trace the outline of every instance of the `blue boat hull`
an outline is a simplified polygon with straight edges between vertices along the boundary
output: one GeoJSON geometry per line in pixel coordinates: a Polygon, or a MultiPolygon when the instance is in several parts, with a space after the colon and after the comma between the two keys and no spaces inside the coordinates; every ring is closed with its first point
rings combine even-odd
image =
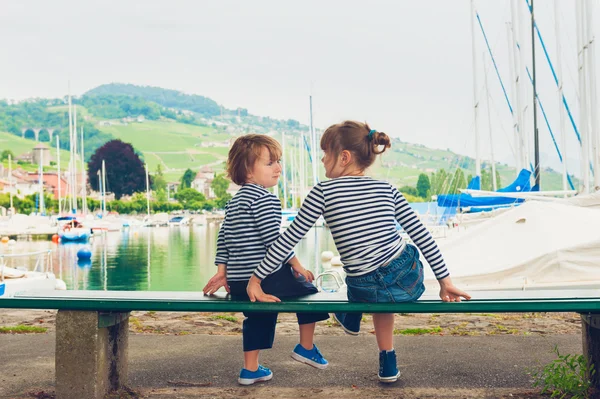
{"type": "Polygon", "coordinates": [[[79,241],[79,242],[88,240],[90,236],[91,235],[87,233],[77,234],[64,234],[64,233],[59,235],[62,242],[63,241],[67,241],[71,242],[75,241],[79,241]]]}

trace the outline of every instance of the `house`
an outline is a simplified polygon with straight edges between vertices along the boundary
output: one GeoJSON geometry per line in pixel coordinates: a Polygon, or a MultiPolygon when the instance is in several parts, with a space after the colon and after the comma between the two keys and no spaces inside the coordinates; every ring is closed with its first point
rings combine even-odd
{"type": "Polygon", "coordinates": [[[27,152],[15,157],[15,161],[19,162],[20,161],[26,163],[33,163],[33,156],[32,152],[27,152]]]}
{"type": "Polygon", "coordinates": [[[182,184],[179,182],[168,182],[166,187],[167,191],[168,200],[170,200],[173,198],[174,194],[178,192],[179,186],[182,184]]]}
{"type": "Polygon", "coordinates": [[[50,153],[50,149],[46,144],[39,143],[33,148],[32,153],[32,163],[37,165],[42,164],[42,166],[49,166],[52,159],[50,153]]]}
{"type": "Polygon", "coordinates": [[[196,175],[195,179],[191,182],[191,187],[201,193],[208,199],[215,198],[216,196],[211,186],[212,181],[213,181],[215,176],[215,172],[208,166],[204,166],[196,175]]]}
{"type": "MultiPolygon", "coordinates": [[[[0,191],[4,193],[11,194],[16,197],[23,198],[28,195],[34,194],[39,192],[39,179],[29,178],[28,173],[19,168],[12,172],[12,176],[4,175],[4,173],[0,179],[0,191]]],[[[44,186],[44,191],[46,191],[48,187],[44,186]]]]}
{"type": "MultiPolygon", "coordinates": [[[[67,180],[63,176],[59,176],[58,172],[44,172],[43,177],[44,191],[48,194],[53,195],[54,199],[59,199],[59,185],[58,183],[60,178],[60,195],[63,199],[68,195],[69,191],[69,186],[67,180]]],[[[39,191],[39,180],[40,176],[35,172],[29,172],[26,178],[36,186],[35,192],[39,191]]]]}

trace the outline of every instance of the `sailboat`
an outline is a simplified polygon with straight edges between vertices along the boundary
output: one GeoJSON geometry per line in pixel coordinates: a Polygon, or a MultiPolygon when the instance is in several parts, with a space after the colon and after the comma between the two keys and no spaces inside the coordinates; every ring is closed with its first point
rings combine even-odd
{"type": "MultiPolygon", "coordinates": [[[[447,265],[452,271],[454,282],[468,290],[504,290],[575,289],[596,288],[600,282],[600,269],[597,262],[600,257],[600,232],[596,227],[600,222],[600,193],[576,196],[568,199],[543,197],[551,192],[534,190],[539,184],[539,174],[535,185],[529,192],[487,192],[490,197],[504,195],[520,201],[519,206],[509,209],[470,228],[438,242],[447,265]]],[[[587,108],[583,103],[581,120],[582,136],[591,134],[584,131],[595,125],[588,119],[587,108]]],[[[438,283],[426,267],[426,287],[433,288],[438,283]]],[[[594,84],[589,84],[579,93],[581,99],[597,89],[594,84]]],[[[589,174],[590,164],[595,164],[587,158],[583,163],[583,172],[589,174]]],[[[583,192],[587,191],[591,180],[589,175],[584,181],[583,192]]],[[[586,41],[578,37],[578,47],[583,52],[586,41]]],[[[584,21],[582,10],[578,10],[579,24],[584,21]]],[[[587,29],[591,29],[590,12],[588,8],[587,29]]],[[[536,164],[535,171],[539,171],[539,158],[536,153],[536,164]]],[[[583,151],[589,151],[584,138],[582,145],[583,151]]],[[[532,25],[534,27],[533,6],[531,3],[532,25]]],[[[534,98],[539,102],[534,86],[534,98]]],[[[466,190],[472,194],[477,190],[466,190]]],[[[588,73],[594,73],[592,68],[588,73]]]]}
{"type": "MultiPolygon", "coordinates": [[[[69,175],[70,201],[69,205],[71,213],[58,218],[58,234],[61,242],[80,242],[87,241],[91,235],[91,229],[84,227],[83,223],[77,219],[77,200],[76,181],[77,171],[76,167],[77,143],[77,117],[76,106],[72,113],[72,102],[69,88],[68,102],[69,116],[70,150],[69,175]]],[[[57,136],[57,149],[59,146],[59,141],[57,136]]],[[[82,209],[86,209],[84,203],[82,209]]],[[[60,157],[59,153],[56,157],[60,157]]],[[[85,184],[83,188],[85,191],[85,184]]]]}
{"type": "Polygon", "coordinates": [[[15,293],[31,290],[66,290],[65,282],[57,278],[52,271],[52,264],[51,251],[45,250],[36,252],[17,254],[0,254],[0,298],[12,297],[15,293]],[[36,259],[34,270],[29,270],[23,265],[30,262],[21,260],[27,258],[31,259],[34,255],[36,259]]]}
{"type": "MultiPolygon", "coordinates": [[[[522,204],[526,199],[546,200],[550,197],[561,195],[565,196],[576,194],[575,190],[549,191],[540,191],[540,176],[539,143],[537,123],[537,110],[539,105],[546,118],[544,110],[539,101],[536,88],[535,44],[532,48],[532,62],[533,75],[530,79],[533,86],[533,113],[534,151],[535,163],[532,167],[533,173],[527,169],[521,169],[515,181],[506,187],[492,191],[482,191],[480,185],[479,137],[477,131],[477,111],[478,107],[475,68],[474,20],[478,20],[492,60],[495,66],[495,61],[479,16],[474,8],[473,2],[471,0],[473,49],[474,107],[476,137],[475,141],[477,158],[476,163],[476,176],[469,184],[466,190],[461,190],[462,194],[455,194],[439,195],[437,199],[438,206],[450,208],[457,208],[462,212],[475,212],[490,211],[501,208],[511,207],[522,204]],[[536,181],[533,186],[530,182],[532,177],[536,181]]],[[[515,120],[515,131],[517,147],[519,151],[517,158],[517,165],[523,165],[527,163],[523,145],[523,133],[520,118],[521,111],[519,105],[515,113],[511,107],[505,90],[504,92],[507,102],[515,120]]],[[[532,26],[538,27],[533,23],[533,3],[530,7],[532,26]]],[[[516,48],[518,46],[513,27],[512,38],[516,48]]],[[[532,29],[532,42],[534,43],[536,29],[532,29]]],[[[557,147],[559,158],[566,163],[557,147]]],[[[516,89],[517,104],[519,102],[518,88],[516,89]]],[[[504,91],[504,85],[498,73],[501,85],[504,91]]],[[[492,151],[492,166],[494,166],[493,155],[492,151]]],[[[561,91],[560,96],[566,102],[561,91]]],[[[563,176],[565,183],[568,176],[563,176]]],[[[487,74],[486,76],[486,89],[487,87],[487,74]]]]}

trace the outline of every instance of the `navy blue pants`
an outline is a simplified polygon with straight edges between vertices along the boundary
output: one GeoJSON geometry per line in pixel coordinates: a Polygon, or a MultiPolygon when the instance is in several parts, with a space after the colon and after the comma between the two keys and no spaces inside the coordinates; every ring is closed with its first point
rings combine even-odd
{"type": "MultiPolygon", "coordinates": [[[[274,340],[278,313],[274,312],[244,312],[245,319],[243,322],[243,348],[244,352],[249,351],[267,349],[272,348],[274,340]]],[[[265,278],[262,282],[261,287],[265,293],[276,296],[282,299],[307,295],[316,293],[318,290],[314,285],[304,280],[303,276],[301,281],[295,278],[289,265],[284,265],[281,269],[265,278]]],[[[240,300],[249,300],[246,290],[248,281],[232,281],[228,282],[233,299],[240,300]]],[[[326,320],[330,317],[328,313],[297,313],[298,323],[300,325],[313,323],[319,321],[326,320]]]]}

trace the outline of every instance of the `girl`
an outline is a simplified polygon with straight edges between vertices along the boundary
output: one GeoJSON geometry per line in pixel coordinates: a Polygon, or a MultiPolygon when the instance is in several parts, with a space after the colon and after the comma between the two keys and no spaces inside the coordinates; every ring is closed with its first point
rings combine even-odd
{"type": "MultiPolygon", "coordinates": [[[[312,226],[319,216],[323,215],[329,227],[345,268],[348,300],[352,302],[401,302],[417,300],[424,291],[422,266],[417,248],[404,242],[396,230],[395,221],[399,222],[428,261],[440,284],[440,298],[445,301],[460,301],[461,296],[470,300],[470,295],[453,286],[441,254],[435,242],[400,192],[388,183],[365,176],[365,170],[372,164],[377,156],[391,147],[390,138],[384,133],[371,130],[367,124],[349,121],[329,127],[322,136],[321,147],[324,152],[323,162],[328,180],[317,184],[308,195],[297,217],[285,233],[272,244],[264,259],[256,269],[248,284],[248,295],[251,301],[260,300],[273,301],[277,298],[265,298],[261,287],[290,251],[312,226]]],[[[394,314],[373,314],[373,320],[380,356],[379,380],[383,382],[395,382],[399,376],[393,344],[394,314]]]]}
{"type": "MultiPolygon", "coordinates": [[[[229,152],[227,163],[227,172],[232,181],[242,187],[226,206],[225,218],[218,235],[216,259],[218,270],[203,289],[204,294],[212,294],[223,286],[234,296],[247,299],[246,290],[248,281],[270,246],[279,236],[281,224],[281,206],[278,198],[266,189],[276,186],[282,170],[280,160],[282,152],[279,143],[267,135],[250,134],[237,138],[229,152]]],[[[244,366],[237,381],[244,386],[260,381],[270,380],[274,374],[269,369],[259,364],[259,350],[272,348],[277,320],[277,313],[244,312],[243,333],[244,366]]],[[[313,273],[304,269],[290,248],[270,270],[269,277],[263,280],[264,292],[253,298],[263,301],[279,300],[274,295],[292,297],[316,293],[317,289],[310,282],[314,280],[313,273]],[[300,282],[294,275],[305,278],[300,282]]],[[[292,352],[292,358],[320,369],[326,368],[328,363],[313,342],[315,322],[328,319],[328,313],[298,313],[300,342],[292,352]]]]}

